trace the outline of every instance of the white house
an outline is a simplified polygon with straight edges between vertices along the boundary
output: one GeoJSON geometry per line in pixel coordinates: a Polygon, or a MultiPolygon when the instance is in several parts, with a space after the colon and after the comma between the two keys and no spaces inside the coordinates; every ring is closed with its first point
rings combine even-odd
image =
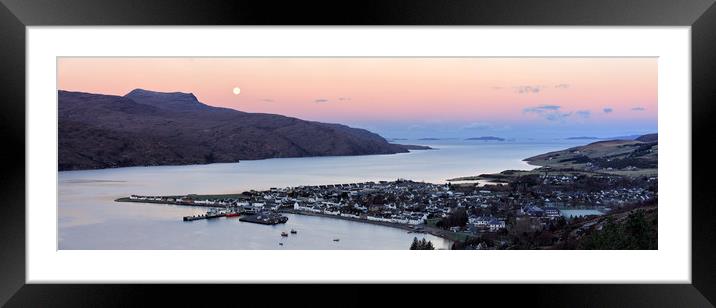
{"type": "Polygon", "coordinates": [[[497,231],[506,227],[505,221],[500,220],[496,219],[491,219],[493,220],[490,220],[487,226],[488,226],[491,232],[493,232],[497,231]]]}
{"type": "Polygon", "coordinates": [[[485,216],[481,216],[476,218],[471,218],[470,221],[472,223],[477,227],[487,227],[489,223],[489,222],[494,218],[485,216]]]}

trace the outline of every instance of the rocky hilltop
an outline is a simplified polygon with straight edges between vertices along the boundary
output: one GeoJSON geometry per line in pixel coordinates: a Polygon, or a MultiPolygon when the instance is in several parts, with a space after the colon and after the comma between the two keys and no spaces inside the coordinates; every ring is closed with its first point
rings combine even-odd
{"type": "Polygon", "coordinates": [[[63,91],[58,91],[59,159],[58,170],[71,170],[137,166],[199,164],[270,158],[318,156],[388,154],[408,152],[409,146],[388,143],[384,138],[367,130],[348,127],[344,125],[315,122],[273,114],[249,113],[226,108],[213,107],[200,102],[193,94],[180,92],[166,93],[137,89],[123,96],[119,96],[63,91]]]}

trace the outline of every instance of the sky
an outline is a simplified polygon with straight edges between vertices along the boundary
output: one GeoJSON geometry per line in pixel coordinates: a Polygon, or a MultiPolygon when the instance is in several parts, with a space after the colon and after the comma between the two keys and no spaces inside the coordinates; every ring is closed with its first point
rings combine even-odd
{"type": "Polygon", "coordinates": [[[118,95],[123,95],[136,88],[165,92],[192,92],[202,103],[249,112],[273,113],[309,120],[342,124],[368,129],[387,138],[464,138],[486,136],[522,139],[526,138],[543,139],[584,136],[609,137],[657,132],[657,102],[658,64],[655,58],[337,58],[316,57],[312,58],[58,58],[58,87],[62,90],[118,95]]]}

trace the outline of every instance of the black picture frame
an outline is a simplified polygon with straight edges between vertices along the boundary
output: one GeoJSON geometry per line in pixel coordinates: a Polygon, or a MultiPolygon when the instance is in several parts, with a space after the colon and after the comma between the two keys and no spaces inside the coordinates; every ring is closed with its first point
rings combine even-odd
{"type": "MultiPolygon", "coordinates": [[[[0,0],[0,133],[3,146],[0,152],[2,199],[0,203],[0,304],[37,307],[54,306],[129,306],[161,303],[176,295],[200,294],[217,286],[160,285],[60,285],[26,284],[25,279],[25,115],[25,35],[27,26],[118,25],[312,25],[515,25],[538,26],[562,25],[575,26],[691,26],[692,92],[692,167],[691,191],[692,205],[692,284],[500,285],[483,285],[468,292],[481,303],[504,299],[493,294],[521,294],[509,298],[510,305],[520,302],[573,307],[589,306],[660,307],[712,307],[716,300],[716,202],[709,180],[714,168],[709,159],[716,157],[716,151],[710,129],[716,103],[716,7],[713,0],[670,1],[666,0],[602,0],[598,1],[540,0],[431,1],[427,0],[401,1],[341,1],[325,2],[287,1],[229,1],[221,2],[194,0],[180,1],[39,0],[0,0]]],[[[253,286],[223,286],[243,293],[255,291],[253,286]]],[[[205,303],[206,296],[191,296],[182,303],[205,303]]],[[[291,296],[278,296],[275,301],[289,301],[291,296]]],[[[331,292],[328,286],[321,286],[321,293],[331,292]]],[[[369,300],[365,298],[352,303],[369,300]]]]}

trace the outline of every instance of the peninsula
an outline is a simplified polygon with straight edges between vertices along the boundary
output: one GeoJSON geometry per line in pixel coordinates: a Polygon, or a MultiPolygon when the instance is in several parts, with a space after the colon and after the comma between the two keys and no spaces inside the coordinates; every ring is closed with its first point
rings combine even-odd
{"type": "Polygon", "coordinates": [[[309,121],[273,114],[249,113],[227,108],[214,107],[200,102],[192,93],[170,92],[158,92],[140,89],[136,89],[123,96],[97,94],[78,92],[58,91],[59,160],[58,165],[59,171],[138,166],[203,164],[272,158],[295,157],[385,154],[405,153],[413,150],[430,149],[425,146],[415,146],[390,143],[380,136],[367,130],[349,127],[344,125],[309,121]]]}
{"type": "Polygon", "coordinates": [[[633,141],[615,141],[601,142],[535,156],[527,159],[530,163],[543,166],[530,171],[510,170],[493,175],[480,175],[477,179],[498,180],[502,183],[481,184],[463,179],[452,179],[446,184],[419,182],[403,179],[393,181],[363,182],[275,188],[259,191],[253,190],[231,195],[133,196],[117,199],[121,202],[146,202],[194,206],[219,207],[240,215],[273,215],[284,213],[330,217],[400,228],[412,233],[428,233],[454,241],[453,249],[656,249],[657,175],[652,164],[656,159],[656,135],[633,141]],[[604,230],[623,233],[624,242],[615,243],[603,242],[604,230]],[[637,235],[624,228],[624,224],[638,224],[644,228],[637,235]]]}

